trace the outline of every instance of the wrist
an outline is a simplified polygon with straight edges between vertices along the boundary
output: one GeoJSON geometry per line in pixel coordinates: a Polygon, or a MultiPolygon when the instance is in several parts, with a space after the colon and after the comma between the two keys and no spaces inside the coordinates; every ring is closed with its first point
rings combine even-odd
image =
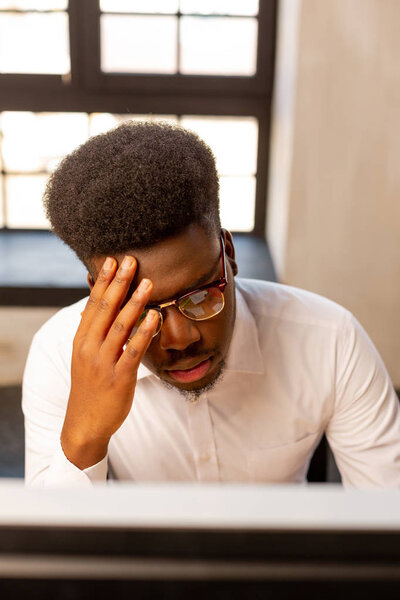
{"type": "Polygon", "coordinates": [[[89,439],[84,436],[72,435],[64,428],[62,429],[60,440],[62,449],[67,459],[78,468],[83,470],[96,464],[102,460],[107,455],[109,439],[89,439]]]}

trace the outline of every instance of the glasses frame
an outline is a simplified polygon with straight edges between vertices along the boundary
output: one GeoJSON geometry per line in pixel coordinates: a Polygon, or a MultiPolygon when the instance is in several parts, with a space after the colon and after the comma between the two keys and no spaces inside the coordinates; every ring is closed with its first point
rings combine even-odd
{"type": "Polygon", "coordinates": [[[151,310],[157,310],[160,316],[160,323],[158,329],[153,335],[154,338],[161,331],[164,321],[163,310],[167,307],[172,306],[176,306],[183,316],[194,321],[200,321],[207,320],[216,316],[223,310],[225,304],[224,291],[228,281],[226,267],[225,247],[222,232],[219,239],[220,243],[220,247],[222,270],[222,277],[208,284],[199,287],[176,298],[164,303],[156,305],[146,305],[145,311],[151,310]],[[184,313],[179,304],[183,300],[189,296],[213,287],[217,288],[221,291],[222,297],[222,307],[218,312],[210,316],[200,318],[193,318],[184,313]]]}

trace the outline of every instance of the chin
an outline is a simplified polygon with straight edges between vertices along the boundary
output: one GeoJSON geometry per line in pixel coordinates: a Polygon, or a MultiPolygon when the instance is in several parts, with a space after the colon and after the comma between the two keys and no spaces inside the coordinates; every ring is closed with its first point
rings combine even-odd
{"type": "Polygon", "coordinates": [[[189,400],[196,400],[204,393],[211,390],[222,378],[225,365],[225,361],[220,361],[214,372],[208,373],[203,379],[190,383],[181,383],[160,377],[161,381],[170,389],[176,389],[189,400]]]}

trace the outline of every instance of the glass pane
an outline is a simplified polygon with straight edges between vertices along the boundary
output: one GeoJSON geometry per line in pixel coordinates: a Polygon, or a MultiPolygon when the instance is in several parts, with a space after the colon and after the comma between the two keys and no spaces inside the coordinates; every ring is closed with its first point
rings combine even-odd
{"type": "Polygon", "coordinates": [[[175,14],[178,10],[179,4],[179,0],[100,0],[100,9],[105,12],[150,13],[175,14]]]}
{"type": "Polygon", "coordinates": [[[37,11],[50,10],[67,10],[68,6],[68,0],[0,0],[0,9],[23,10],[33,10],[37,11]]]}
{"type": "Polygon", "coordinates": [[[66,13],[43,14],[28,13],[24,14],[12,14],[2,13],[0,17],[0,73],[33,73],[64,74],[70,71],[68,30],[68,17],[66,13]]]}
{"type": "Polygon", "coordinates": [[[104,72],[137,73],[175,73],[177,68],[177,17],[167,16],[131,16],[103,15],[101,19],[101,67],[104,72]]]}
{"type": "Polygon", "coordinates": [[[181,66],[180,71],[185,74],[196,74],[250,76],[256,74],[257,43],[257,32],[258,24],[255,18],[228,18],[182,17],[180,21],[181,25],[180,54],[181,66]]]}
{"type": "Polygon", "coordinates": [[[181,0],[180,7],[181,13],[185,14],[189,13],[200,14],[217,14],[254,16],[258,14],[259,0],[181,0]]]}
{"type": "Polygon", "coordinates": [[[215,154],[219,175],[252,175],[256,173],[257,157],[258,124],[257,119],[250,117],[189,117],[181,118],[181,124],[185,127],[194,131],[209,145],[215,154]]]}
{"type": "Polygon", "coordinates": [[[134,120],[139,121],[164,121],[176,124],[178,121],[178,117],[171,115],[144,115],[130,114],[122,115],[106,113],[94,113],[90,115],[89,135],[91,136],[103,133],[117,126],[122,122],[134,120]]]}
{"type": "Polygon", "coordinates": [[[70,152],[87,139],[88,135],[88,116],[84,113],[43,113],[21,112],[3,112],[2,119],[3,142],[2,149],[5,169],[11,171],[23,171],[27,172],[52,171],[64,155],[70,152]]]}
{"type": "Polygon", "coordinates": [[[49,224],[45,216],[42,203],[42,199],[47,177],[38,175],[36,176],[6,176],[7,212],[7,226],[17,228],[49,228],[49,224]]]}
{"type": "Polygon", "coordinates": [[[254,177],[220,177],[220,211],[222,226],[229,230],[240,231],[252,231],[254,227],[255,203],[255,193],[256,181],[254,177]]]}

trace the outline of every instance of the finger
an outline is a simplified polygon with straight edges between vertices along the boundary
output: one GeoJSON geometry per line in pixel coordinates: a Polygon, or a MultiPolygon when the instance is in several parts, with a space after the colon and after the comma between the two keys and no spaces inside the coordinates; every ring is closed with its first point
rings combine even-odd
{"type": "Polygon", "coordinates": [[[135,258],[131,256],[125,256],[114,277],[98,302],[92,318],[90,329],[90,335],[93,340],[102,341],[104,340],[115,318],[118,313],[128,291],[134,276],[136,269],[137,263],[135,258]]]}
{"type": "Polygon", "coordinates": [[[116,366],[116,370],[120,376],[127,375],[133,379],[136,378],[136,372],[139,365],[152,340],[153,335],[157,329],[159,317],[157,311],[153,310],[149,310],[148,314],[141,324],[137,331],[126,346],[125,350],[122,354],[116,366]]]}
{"type": "Polygon", "coordinates": [[[147,279],[143,279],[130,298],[122,310],[119,312],[110,328],[106,337],[102,345],[101,352],[106,353],[109,357],[113,357],[116,363],[121,354],[124,346],[131,334],[133,328],[137,323],[144,311],[150,297],[153,286],[151,281],[147,279]]]}
{"type": "Polygon", "coordinates": [[[102,266],[84,309],[81,314],[81,320],[78,328],[77,333],[84,335],[87,333],[98,305],[103,295],[113,279],[117,264],[115,259],[111,257],[107,257],[102,266]]]}

